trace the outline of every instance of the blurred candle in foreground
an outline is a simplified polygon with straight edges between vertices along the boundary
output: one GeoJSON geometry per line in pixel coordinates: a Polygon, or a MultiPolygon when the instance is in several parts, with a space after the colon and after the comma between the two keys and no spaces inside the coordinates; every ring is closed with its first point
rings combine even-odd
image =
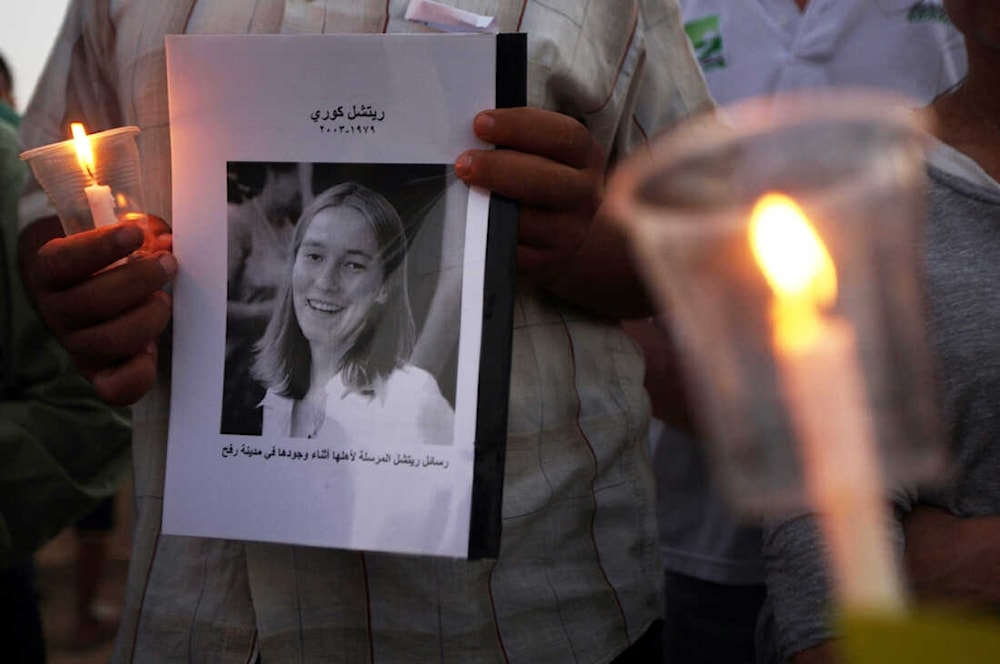
{"type": "Polygon", "coordinates": [[[808,492],[829,545],[834,584],[844,607],[886,611],[902,610],[904,603],[899,572],[890,544],[888,527],[890,516],[882,485],[874,432],[858,358],[855,332],[847,320],[830,312],[837,299],[837,273],[829,253],[799,205],[784,194],[772,193],[761,196],[752,213],[748,231],[753,253],[773,292],[773,344],[783,395],[800,447],[808,492]]]}
{"type": "Polygon", "coordinates": [[[95,228],[117,223],[117,218],[114,211],[115,207],[114,198],[110,186],[99,184],[96,178],[96,165],[90,140],[81,123],[71,123],[71,130],[76,150],[78,163],[87,175],[90,183],[84,189],[95,228]]]}

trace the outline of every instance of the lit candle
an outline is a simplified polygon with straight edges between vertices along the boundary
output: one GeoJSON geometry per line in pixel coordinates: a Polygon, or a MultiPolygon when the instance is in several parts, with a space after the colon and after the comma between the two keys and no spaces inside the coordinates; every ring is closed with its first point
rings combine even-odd
{"type": "Polygon", "coordinates": [[[88,177],[90,184],[85,186],[84,190],[95,227],[100,227],[117,223],[114,198],[110,186],[98,184],[95,174],[95,161],[90,140],[81,123],[71,123],[71,129],[76,149],[78,162],[88,177]]]}
{"type": "Polygon", "coordinates": [[[884,496],[875,444],[875,434],[867,403],[865,386],[858,365],[856,337],[851,323],[829,311],[837,300],[837,274],[832,258],[800,207],[792,199],[780,194],[767,194],[759,200],[752,214],[749,231],[753,253],[774,293],[772,310],[774,329],[773,344],[783,393],[801,449],[806,484],[830,551],[833,579],[842,602],[846,607],[888,611],[900,610],[904,604],[899,571],[889,543],[889,509],[884,496]]]}

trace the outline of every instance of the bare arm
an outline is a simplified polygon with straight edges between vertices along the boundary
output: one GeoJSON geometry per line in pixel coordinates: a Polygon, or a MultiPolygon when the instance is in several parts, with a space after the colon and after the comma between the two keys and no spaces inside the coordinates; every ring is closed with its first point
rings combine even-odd
{"type": "Polygon", "coordinates": [[[940,509],[920,505],[904,521],[906,544],[904,562],[915,593],[919,599],[976,607],[1000,607],[1000,516],[958,517],[940,509]]]}
{"type": "Polygon", "coordinates": [[[689,392],[690,386],[686,380],[680,359],[680,354],[667,323],[650,318],[622,321],[622,329],[642,347],[645,360],[645,371],[644,384],[650,399],[653,416],[680,430],[699,438],[704,438],[703,432],[699,429],[689,392]]]}

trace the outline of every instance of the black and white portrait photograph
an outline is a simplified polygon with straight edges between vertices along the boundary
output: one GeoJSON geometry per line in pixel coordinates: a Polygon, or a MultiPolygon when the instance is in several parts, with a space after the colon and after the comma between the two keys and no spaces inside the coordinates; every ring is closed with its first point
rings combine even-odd
{"type": "Polygon", "coordinates": [[[442,250],[462,247],[463,223],[446,224],[450,207],[453,217],[464,218],[466,201],[445,197],[447,178],[444,165],[382,164],[322,164],[275,162],[228,162],[227,171],[227,298],[225,371],[220,433],[275,438],[308,438],[339,446],[368,442],[399,442],[417,445],[450,445],[453,437],[461,264],[443,259],[442,250]]]}

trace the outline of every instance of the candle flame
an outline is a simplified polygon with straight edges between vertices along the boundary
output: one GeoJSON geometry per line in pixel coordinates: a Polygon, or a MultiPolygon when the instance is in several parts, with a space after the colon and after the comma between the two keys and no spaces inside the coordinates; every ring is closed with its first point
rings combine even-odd
{"type": "Polygon", "coordinates": [[[749,227],[750,242],[755,257],[775,295],[775,341],[779,348],[796,349],[810,346],[820,334],[822,324],[822,310],[831,307],[837,298],[837,278],[835,266],[822,240],[816,232],[804,212],[792,198],[782,194],[770,193],[761,197],[752,212],[749,227]]]}
{"type": "Polygon", "coordinates": [[[80,166],[92,181],[96,181],[95,173],[96,167],[95,160],[89,136],[86,134],[83,123],[71,123],[71,130],[77,155],[77,160],[80,166]]]}

